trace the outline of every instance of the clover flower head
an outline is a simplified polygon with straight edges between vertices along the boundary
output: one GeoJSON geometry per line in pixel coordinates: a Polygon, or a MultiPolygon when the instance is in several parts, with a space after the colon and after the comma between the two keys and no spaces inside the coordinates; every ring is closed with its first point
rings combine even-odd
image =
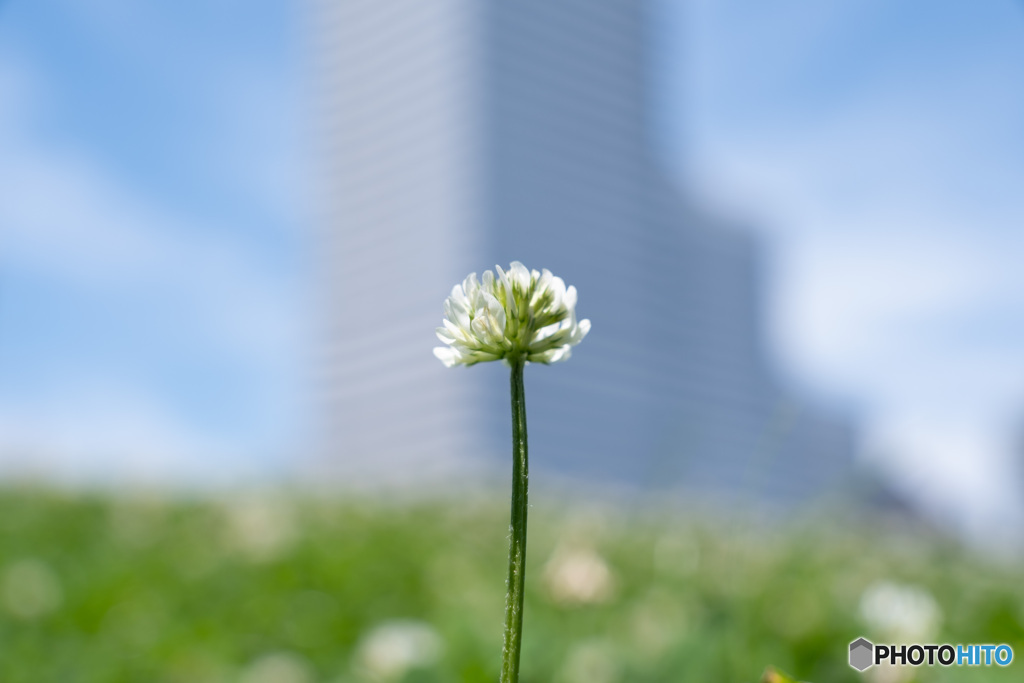
{"type": "Polygon", "coordinates": [[[434,354],[448,367],[498,360],[510,361],[521,360],[548,364],[569,359],[572,346],[579,343],[591,329],[590,320],[577,321],[575,310],[578,294],[573,286],[566,287],[564,281],[546,269],[529,271],[521,262],[513,261],[506,272],[496,265],[497,276],[490,270],[485,271],[480,279],[473,272],[460,284],[455,285],[444,304],[445,319],[436,332],[439,339],[448,346],[434,348],[434,354]]]}

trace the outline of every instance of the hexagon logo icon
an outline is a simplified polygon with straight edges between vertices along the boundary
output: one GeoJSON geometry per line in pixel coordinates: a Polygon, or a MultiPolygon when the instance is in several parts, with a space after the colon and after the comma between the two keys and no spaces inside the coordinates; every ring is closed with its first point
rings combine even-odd
{"type": "Polygon", "coordinates": [[[859,671],[863,671],[873,665],[873,644],[862,637],[850,643],[849,650],[849,665],[859,671]]]}

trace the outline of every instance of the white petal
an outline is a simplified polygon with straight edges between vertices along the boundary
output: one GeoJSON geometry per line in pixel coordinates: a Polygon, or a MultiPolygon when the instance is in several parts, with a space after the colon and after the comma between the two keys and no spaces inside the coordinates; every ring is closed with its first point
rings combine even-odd
{"type": "Polygon", "coordinates": [[[564,282],[560,277],[554,276],[550,280],[549,290],[553,293],[554,297],[552,306],[554,310],[559,310],[564,306],[563,301],[566,295],[566,287],[564,282]]]}
{"type": "Polygon", "coordinates": [[[546,340],[557,332],[558,332],[561,327],[561,323],[554,323],[534,332],[533,340],[534,342],[546,340]]]}
{"type": "Polygon", "coordinates": [[[530,273],[522,263],[517,261],[513,261],[510,266],[509,273],[514,283],[522,293],[528,291],[531,285],[531,277],[530,273]]]}
{"type": "Polygon", "coordinates": [[[470,321],[468,307],[461,302],[453,298],[448,298],[445,303],[445,311],[446,319],[450,321],[461,328],[468,329],[470,321]]]}
{"type": "Polygon", "coordinates": [[[577,301],[577,291],[574,286],[570,286],[566,289],[563,301],[563,303],[566,308],[571,311],[575,308],[577,301]]]}
{"type": "Polygon", "coordinates": [[[510,318],[514,319],[518,316],[516,302],[510,282],[505,271],[500,266],[495,265],[499,279],[504,289],[507,313],[510,318]]]}
{"type": "Polygon", "coordinates": [[[435,347],[433,350],[434,355],[447,367],[452,367],[459,362],[459,357],[457,352],[453,349],[449,347],[435,347]]]}
{"type": "Polygon", "coordinates": [[[506,315],[503,307],[496,297],[486,292],[483,296],[488,313],[498,321],[503,333],[506,323],[506,315]]]}
{"type": "Polygon", "coordinates": [[[489,343],[491,339],[490,329],[485,314],[474,318],[471,324],[471,330],[474,337],[481,342],[485,343],[489,343]]]}
{"type": "Polygon", "coordinates": [[[451,289],[450,300],[463,306],[468,308],[468,300],[461,284],[457,284],[451,289]]]}
{"type": "Polygon", "coordinates": [[[535,298],[549,288],[553,277],[550,271],[544,268],[542,272],[538,275],[534,298],[535,298]]]}
{"type": "Polygon", "coordinates": [[[552,349],[547,351],[532,353],[527,356],[527,360],[530,362],[543,363],[549,363],[554,350],[552,349]]]}
{"type": "Polygon", "coordinates": [[[480,288],[476,273],[475,272],[469,274],[463,283],[463,288],[468,299],[472,302],[480,288]]]}
{"type": "Polygon", "coordinates": [[[506,315],[504,309],[496,298],[490,294],[485,292],[480,296],[487,309],[481,309],[479,317],[481,324],[477,325],[475,319],[473,328],[476,333],[491,344],[502,345],[505,339],[506,315]]]}

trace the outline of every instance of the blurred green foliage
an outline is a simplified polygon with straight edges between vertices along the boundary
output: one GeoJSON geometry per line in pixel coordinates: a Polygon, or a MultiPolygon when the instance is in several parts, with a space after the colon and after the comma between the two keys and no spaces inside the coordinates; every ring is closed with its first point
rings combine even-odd
{"type": "MultiPolygon", "coordinates": [[[[11,488],[0,492],[0,682],[9,683],[143,682],[148,683],[300,683],[377,681],[490,683],[496,680],[500,657],[508,506],[498,493],[486,501],[391,503],[266,491],[191,498],[137,493],[122,495],[11,488]]],[[[759,681],[771,664],[803,681],[839,683],[865,678],[846,665],[847,643],[861,636],[894,643],[863,617],[864,593],[879,582],[912,587],[935,601],[933,642],[1007,642],[1023,657],[1024,592],[1016,566],[985,561],[947,540],[873,523],[694,521],[679,513],[532,509],[522,683],[647,683],[677,681],[759,681]]],[[[921,667],[874,673],[879,681],[1020,681],[1020,661],[1008,667],[921,667]]]]}

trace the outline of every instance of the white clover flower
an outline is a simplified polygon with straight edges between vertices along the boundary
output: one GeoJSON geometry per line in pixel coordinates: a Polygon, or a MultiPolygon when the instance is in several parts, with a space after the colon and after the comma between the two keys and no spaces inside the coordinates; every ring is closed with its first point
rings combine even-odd
{"type": "Polygon", "coordinates": [[[906,584],[883,580],[871,584],[862,594],[859,607],[861,616],[872,629],[895,638],[900,638],[915,642],[926,641],[935,635],[939,628],[943,617],[941,609],[933,596],[925,587],[913,584],[906,584]]]}
{"type": "Polygon", "coordinates": [[[560,546],[555,551],[545,567],[543,575],[549,594],[556,602],[572,604],[596,604],[608,601],[613,596],[615,580],[611,569],[603,558],[593,550],[584,548],[571,550],[560,546]]]}
{"type": "Polygon", "coordinates": [[[566,287],[564,281],[546,269],[529,271],[521,262],[513,261],[507,272],[496,266],[498,276],[488,269],[479,281],[473,272],[460,284],[455,285],[444,304],[444,326],[436,329],[437,337],[448,346],[435,348],[434,353],[448,368],[460,364],[467,366],[486,361],[503,360],[507,362],[520,359],[546,364],[566,360],[571,356],[571,347],[579,343],[591,329],[590,320],[577,321],[575,310],[577,294],[574,286],[566,287]]]}
{"type": "Polygon", "coordinates": [[[406,672],[412,669],[430,667],[440,659],[444,648],[444,641],[438,632],[428,623],[412,620],[392,620],[377,626],[360,641],[355,664],[374,681],[390,681],[402,678],[406,672]]]}

